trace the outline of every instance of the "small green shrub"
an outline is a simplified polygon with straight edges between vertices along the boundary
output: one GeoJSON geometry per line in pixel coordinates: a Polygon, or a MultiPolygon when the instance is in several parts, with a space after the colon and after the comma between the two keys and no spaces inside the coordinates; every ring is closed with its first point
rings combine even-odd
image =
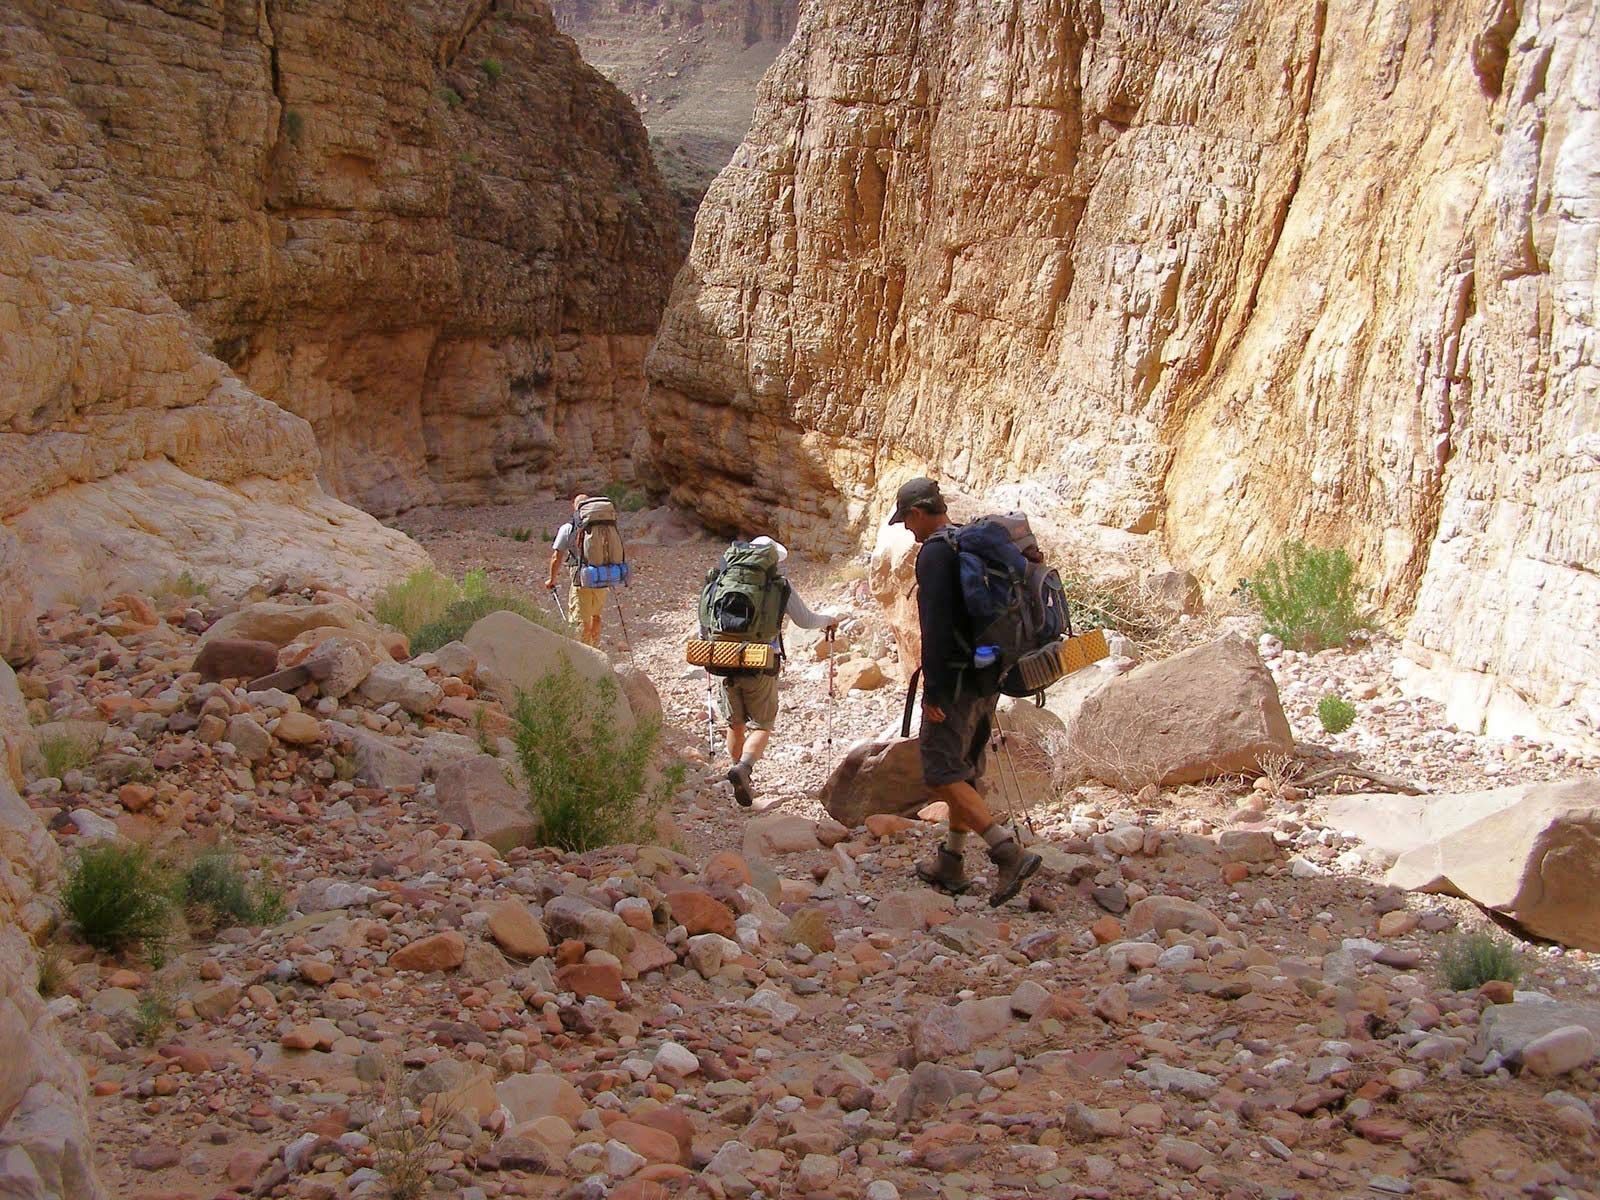
{"type": "Polygon", "coordinates": [[[411,648],[414,653],[430,652],[452,641],[460,640],[477,621],[493,612],[510,611],[547,628],[560,632],[552,618],[526,599],[507,593],[490,592],[456,601],[438,619],[421,628],[411,639],[411,648]]]}
{"type": "Polygon", "coordinates": [[[1352,725],[1357,715],[1354,705],[1335,694],[1327,694],[1320,699],[1317,708],[1317,716],[1324,731],[1331,734],[1341,733],[1352,725]]]}
{"type": "Polygon", "coordinates": [[[482,69],[491,84],[497,83],[504,74],[504,66],[498,59],[491,57],[486,57],[481,64],[482,69]]]}
{"type": "Polygon", "coordinates": [[[1456,991],[1475,990],[1487,982],[1497,980],[1515,984],[1522,976],[1522,955],[1512,942],[1486,933],[1474,933],[1449,940],[1441,952],[1439,962],[1440,973],[1447,986],[1456,991]]]}
{"type": "Polygon", "coordinates": [[[59,944],[51,942],[41,947],[37,960],[37,991],[40,996],[47,999],[60,995],[66,990],[69,980],[69,965],[59,944]]]}
{"type": "Polygon", "coordinates": [[[474,711],[473,722],[476,733],[476,739],[482,752],[491,757],[499,757],[500,749],[496,741],[490,734],[487,727],[487,712],[485,707],[479,704],[474,711]]]}
{"type": "Polygon", "coordinates": [[[1343,549],[1324,550],[1293,540],[1248,583],[1264,615],[1266,629],[1293,649],[1311,651],[1343,645],[1360,626],[1353,563],[1343,549]]]}
{"type": "Polygon", "coordinates": [[[100,746],[95,739],[67,734],[56,734],[39,739],[38,750],[44,765],[44,777],[58,779],[68,772],[87,766],[95,760],[100,746]]]}
{"type": "Polygon", "coordinates": [[[498,535],[522,543],[529,542],[533,536],[533,530],[529,527],[509,527],[498,529],[498,535]]]}
{"type": "Polygon", "coordinates": [[[660,735],[659,722],[642,721],[622,735],[608,721],[619,687],[613,677],[591,682],[580,677],[569,663],[565,663],[519,696],[513,711],[513,738],[534,813],[540,818],[544,843],[566,851],[581,852],[603,845],[644,840],[651,832],[651,816],[682,782],[683,767],[675,765],[651,785],[650,768],[660,735]]]}
{"type": "Polygon", "coordinates": [[[440,89],[439,95],[450,108],[457,108],[462,102],[462,98],[460,94],[451,87],[446,86],[440,89]]]}
{"type": "Polygon", "coordinates": [[[374,600],[373,612],[376,619],[399,630],[410,638],[422,627],[439,618],[449,606],[461,598],[461,586],[431,567],[424,567],[383,589],[374,600]]]}
{"type": "Polygon", "coordinates": [[[140,1042],[146,1045],[154,1045],[172,1025],[175,1017],[175,1006],[170,992],[164,987],[152,982],[137,1003],[133,1011],[134,1030],[140,1042]]]}
{"type": "Polygon", "coordinates": [[[287,911],[281,890],[269,883],[251,883],[239,865],[236,855],[225,847],[203,852],[178,872],[173,895],[196,929],[210,930],[227,925],[269,925],[281,920],[287,911]]]}
{"type": "Polygon", "coordinates": [[[195,576],[187,569],[167,581],[155,591],[158,596],[185,600],[197,597],[210,597],[210,585],[195,576]]]}
{"type": "Polygon", "coordinates": [[[148,947],[159,944],[170,926],[169,878],[146,848],[111,842],[102,842],[83,848],[73,861],[61,897],[64,908],[88,944],[102,951],[115,951],[137,943],[148,947]]]}
{"type": "Polygon", "coordinates": [[[602,494],[612,501],[619,511],[631,513],[641,511],[648,505],[648,497],[641,491],[630,488],[622,482],[614,482],[606,487],[602,494]]]}
{"type": "Polygon", "coordinates": [[[285,129],[291,141],[299,145],[303,136],[305,125],[303,115],[298,111],[291,109],[285,113],[285,129]]]}

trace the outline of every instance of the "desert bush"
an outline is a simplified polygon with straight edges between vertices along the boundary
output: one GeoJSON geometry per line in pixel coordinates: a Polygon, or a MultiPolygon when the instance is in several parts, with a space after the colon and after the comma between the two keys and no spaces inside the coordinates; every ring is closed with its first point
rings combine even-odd
{"type": "Polygon", "coordinates": [[[158,598],[167,598],[179,600],[187,600],[196,597],[210,597],[210,584],[194,576],[190,570],[185,570],[167,580],[156,589],[155,594],[158,598]]]}
{"type": "Polygon", "coordinates": [[[439,94],[449,108],[456,108],[461,104],[462,98],[459,93],[449,86],[441,88],[439,94]]]}
{"type": "Polygon", "coordinates": [[[176,872],[173,896],[195,928],[209,930],[228,925],[267,925],[282,920],[287,911],[281,889],[268,882],[250,883],[233,852],[225,847],[204,851],[176,872]]]}
{"type": "Polygon", "coordinates": [[[298,145],[301,141],[304,131],[304,116],[296,110],[290,109],[285,113],[285,129],[291,141],[298,145]]]}
{"type": "Polygon", "coordinates": [[[104,951],[116,951],[134,944],[158,946],[170,925],[170,882],[165,871],[145,847],[102,841],[81,849],[73,861],[61,896],[63,907],[88,945],[104,951]]]}
{"type": "Polygon", "coordinates": [[[1439,962],[1440,973],[1447,986],[1456,991],[1474,990],[1488,982],[1497,980],[1515,984],[1522,976],[1522,955],[1512,942],[1485,932],[1479,932],[1451,939],[1441,952],[1439,962]]]}
{"type": "Polygon", "coordinates": [[[413,653],[425,653],[459,639],[482,617],[498,611],[510,611],[540,625],[564,633],[551,616],[538,608],[529,600],[511,593],[491,591],[474,597],[464,598],[452,604],[434,621],[420,628],[409,640],[413,653]]]}
{"type": "Polygon", "coordinates": [[[650,782],[652,760],[660,738],[659,721],[640,721],[627,733],[620,733],[608,722],[620,686],[613,677],[594,682],[581,678],[569,663],[565,663],[519,696],[513,711],[513,740],[527,785],[531,809],[540,818],[544,844],[579,853],[602,845],[643,840],[650,835],[652,814],[680,785],[684,771],[677,765],[650,782]]]}
{"type": "Polygon", "coordinates": [[[139,1041],[146,1045],[154,1045],[172,1025],[175,1018],[175,1005],[170,991],[164,986],[152,981],[138,1001],[133,1010],[133,1021],[134,1031],[139,1041]]]}
{"type": "Polygon", "coordinates": [[[49,999],[64,993],[68,985],[69,965],[61,946],[54,942],[48,942],[40,948],[37,958],[37,992],[42,998],[49,999]]]}
{"type": "Polygon", "coordinates": [[[439,619],[448,607],[461,598],[461,586],[429,565],[420,568],[404,579],[391,584],[380,592],[374,601],[373,614],[378,621],[392,626],[411,638],[424,626],[439,619]]]}
{"type": "Polygon", "coordinates": [[[601,493],[610,500],[620,512],[632,513],[641,511],[648,506],[648,497],[644,492],[631,488],[619,481],[611,483],[601,493]]]}
{"type": "Polygon", "coordinates": [[[1267,563],[1247,585],[1261,608],[1266,630],[1282,639],[1286,646],[1299,650],[1312,651],[1343,645],[1361,625],[1357,610],[1357,591],[1354,579],[1354,565],[1343,549],[1326,550],[1295,541],[1287,542],[1275,559],[1267,563]]]}
{"type": "Polygon", "coordinates": [[[407,1095],[416,1076],[408,1076],[400,1060],[386,1055],[366,1089],[366,1101],[372,1116],[363,1130],[371,1140],[376,1171],[384,1183],[390,1200],[415,1200],[431,1192],[429,1162],[440,1153],[443,1138],[461,1112],[461,1102],[443,1094],[414,1101],[407,1095]]]}
{"type": "Polygon", "coordinates": [[[95,738],[63,734],[56,734],[39,739],[38,750],[44,765],[44,777],[58,779],[68,772],[84,767],[93,762],[98,753],[99,743],[95,738]]]}
{"type": "Polygon", "coordinates": [[[497,59],[493,57],[486,57],[481,64],[484,73],[491,84],[497,83],[504,74],[504,65],[497,59]]]}
{"type": "Polygon", "coordinates": [[[1330,693],[1320,698],[1317,708],[1318,719],[1324,731],[1331,734],[1341,733],[1352,725],[1357,715],[1354,705],[1335,694],[1330,693]]]}
{"type": "Polygon", "coordinates": [[[533,536],[533,531],[531,527],[504,527],[497,531],[499,535],[521,543],[529,542],[533,536]]]}
{"type": "Polygon", "coordinates": [[[1140,588],[1132,581],[1102,582],[1069,568],[1060,572],[1075,633],[1095,627],[1121,633],[1138,643],[1147,644],[1158,641],[1171,623],[1171,618],[1153,606],[1140,588]]]}

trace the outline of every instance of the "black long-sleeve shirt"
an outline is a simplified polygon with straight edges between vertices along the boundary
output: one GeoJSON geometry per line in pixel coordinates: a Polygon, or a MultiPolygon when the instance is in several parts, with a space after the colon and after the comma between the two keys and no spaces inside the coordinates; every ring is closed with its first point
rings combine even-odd
{"type": "Polygon", "coordinates": [[[937,538],[924,543],[920,548],[915,567],[921,640],[921,663],[924,685],[924,702],[943,708],[949,706],[955,698],[959,677],[957,666],[971,650],[963,647],[958,637],[970,647],[971,633],[966,627],[965,609],[961,599],[958,555],[946,538],[937,538]]]}

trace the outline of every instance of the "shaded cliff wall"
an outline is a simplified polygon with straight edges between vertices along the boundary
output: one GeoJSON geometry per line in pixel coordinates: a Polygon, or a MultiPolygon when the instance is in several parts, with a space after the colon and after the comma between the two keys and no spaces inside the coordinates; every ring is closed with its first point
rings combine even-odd
{"type": "Polygon", "coordinates": [[[381,515],[426,502],[494,499],[571,477],[606,478],[625,464],[640,430],[641,362],[676,260],[671,202],[652,165],[644,129],[626,99],[583,63],[542,4],[526,0],[341,3],[336,0],[219,0],[152,5],[123,0],[23,0],[19,9],[50,45],[66,102],[83,114],[138,259],[210,340],[210,347],[254,392],[309,420],[322,452],[321,481],[331,492],[381,515]]]}

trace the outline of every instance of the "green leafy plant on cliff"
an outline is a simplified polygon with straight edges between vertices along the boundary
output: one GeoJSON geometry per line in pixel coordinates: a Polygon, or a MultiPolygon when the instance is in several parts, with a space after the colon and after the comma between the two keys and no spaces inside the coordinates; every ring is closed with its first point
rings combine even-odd
{"type": "Polygon", "coordinates": [[[504,75],[504,66],[497,58],[487,57],[482,60],[481,65],[483,72],[491,84],[497,83],[504,75]]]}

